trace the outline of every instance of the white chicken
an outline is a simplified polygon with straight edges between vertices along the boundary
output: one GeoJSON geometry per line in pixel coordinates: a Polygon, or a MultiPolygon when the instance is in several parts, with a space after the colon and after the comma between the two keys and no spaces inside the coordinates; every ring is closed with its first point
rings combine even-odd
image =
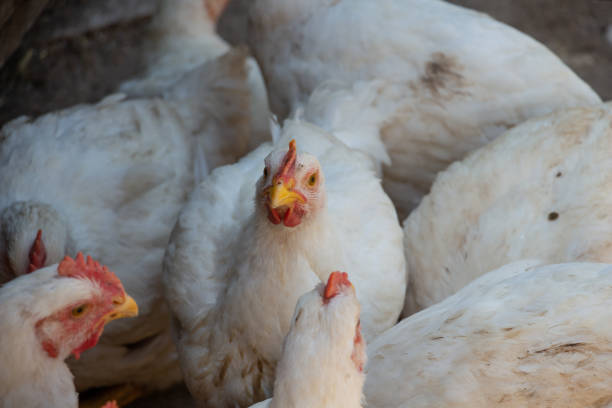
{"type": "MultiPolygon", "coordinates": [[[[337,80],[353,83],[378,79],[385,83],[371,104],[359,106],[360,111],[380,110],[387,117],[378,129],[391,157],[391,164],[384,167],[384,186],[403,219],[428,191],[436,173],[467,153],[495,138],[504,131],[525,120],[560,108],[600,103],[599,97],[549,50],[537,41],[483,14],[437,0],[254,0],[250,10],[249,41],[266,79],[272,110],[282,118],[304,102],[312,92],[326,80],[337,80]]],[[[354,148],[349,134],[341,140],[354,148]]]]}
{"type": "MultiPolygon", "coordinates": [[[[119,91],[130,96],[157,96],[188,72],[229,51],[230,47],[215,31],[216,22],[229,0],[159,0],[158,10],[144,39],[141,51],[146,69],[142,76],[126,81],[119,87],[119,91]]],[[[267,99],[267,95],[261,72],[255,60],[249,56],[246,60],[234,61],[246,70],[249,90],[248,118],[250,122],[249,150],[270,139],[268,120],[270,115],[267,99]]]]}
{"type": "Polygon", "coordinates": [[[430,193],[404,222],[406,256],[409,270],[409,289],[406,301],[406,315],[439,302],[482,274],[515,260],[530,258],[542,259],[548,262],[592,261],[612,263],[612,226],[609,221],[612,210],[612,163],[609,158],[612,147],[612,106],[601,105],[596,107],[570,109],[529,121],[511,130],[490,144],[474,152],[461,162],[455,163],[439,175],[430,193]]]}
{"type": "Polygon", "coordinates": [[[248,105],[243,52],[234,51],[188,74],[160,98],[127,100],[121,95],[110,96],[96,105],[82,105],[45,115],[35,120],[23,117],[8,123],[0,131],[0,284],[31,270],[58,262],[64,255],[84,251],[92,254],[115,270],[141,307],[141,317],[116,323],[103,336],[98,347],[83,355],[79,361],[69,361],[79,389],[130,382],[148,388],[165,387],[181,379],[175,348],[171,340],[169,314],[162,298],[161,275],[162,259],[174,222],[196,179],[206,174],[206,167],[234,161],[247,144],[248,136],[243,113],[248,105]]]}
{"type": "Polygon", "coordinates": [[[522,261],[510,264],[482,276],[449,298],[406,319],[374,340],[367,348],[368,359],[364,391],[368,408],[427,408],[432,407],[475,408],[564,407],[573,408],[609,406],[612,396],[610,385],[612,378],[612,327],[609,323],[612,318],[612,264],[576,263],[536,266],[539,261],[522,261]]]}
{"type": "Polygon", "coordinates": [[[78,357],[85,350],[95,346],[106,323],[115,319],[137,315],[138,308],[134,300],[126,294],[120,281],[113,273],[88,257],[87,262],[80,252],[75,260],[67,257],[59,263],[16,278],[0,287],[0,368],[0,408],[76,408],[78,404],[72,375],[64,361],[71,353],[78,357]]]}
{"type": "Polygon", "coordinates": [[[281,136],[272,153],[269,145],[263,145],[236,164],[218,168],[195,190],[179,217],[166,254],[164,270],[165,295],[177,322],[179,358],[187,386],[200,405],[208,407],[247,406],[271,396],[276,364],[281,354],[281,344],[290,326],[292,313],[298,297],[326,278],[333,269],[350,270],[362,308],[362,324],[366,340],[395,324],[402,306],[406,275],[400,230],[393,205],[382,189],[369,160],[363,153],[348,148],[332,136],[312,125],[299,120],[286,120],[281,136]]]}
{"type": "Polygon", "coordinates": [[[361,335],[359,318],[360,308],[352,285],[346,273],[332,272],[326,285],[320,284],[312,291],[305,294],[298,300],[290,329],[284,341],[282,355],[277,367],[273,398],[252,406],[252,408],[360,408],[363,397],[362,389],[365,378],[363,370],[366,359],[365,343],[361,335]]]}

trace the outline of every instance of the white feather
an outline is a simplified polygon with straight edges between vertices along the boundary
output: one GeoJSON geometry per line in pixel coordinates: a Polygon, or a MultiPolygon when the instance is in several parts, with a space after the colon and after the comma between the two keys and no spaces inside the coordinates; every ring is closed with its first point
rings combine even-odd
{"type": "Polygon", "coordinates": [[[241,112],[248,112],[246,73],[243,67],[245,53],[233,51],[190,72],[158,98],[127,99],[122,95],[109,96],[96,105],[80,105],[33,119],[21,118],[6,124],[0,132],[0,282],[4,282],[26,271],[29,264],[29,251],[39,228],[47,250],[47,264],[60,261],[65,254],[74,256],[78,250],[92,254],[116,272],[140,306],[141,316],[113,324],[101,339],[99,348],[83,354],[80,361],[70,361],[79,389],[131,381],[149,388],[165,387],[181,379],[176,353],[170,341],[168,310],[162,301],[161,280],[161,261],[173,225],[193,183],[194,174],[205,175],[204,159],[210,167],[232,162],[247,150],[248,134],[241,112]]]}
{"type": "MultiPolygon", "coordinates": [[[[474,149],[485,144],[509,128],[525,120],[562,108],[600,103],[599,97],[549,50],[533,39],[485,15],[438,0],[256,0],[251,3],[249,42],[267,78],[271,109],[282,119],[306,102],[315,89],[328,80],[342,81],[349,84],[379,80],[382,84],[374,102],[355,100],[356,110],[366,116],[371,109],[384,113],[387,119],[378,130],[393,164],[384,167],[384,187],[398,208],[401,217],[406,216],[428,190],[437,172],[474,149]]],[[[378,154],[379,149],[367,153],[378,154]]]]}
{"type": "Polygon", "coordinates": [[[482,274],[514,260],[537,257],[548,262],[592,261],[612,262],[612,228],[608,222],[612,208],[612,163],[608,154],[612,149],[612,107],[607,104],[595,107],[571,109],[529,121],[514,128],[490,144],[474,152],[461,162],[455,163],[439,175],[430,193],[404,222],[406,258],[409,266],[410,286],[404,313],[408,314],[439,302],[482,274]]]}
{"type": "Polygon", "coordinates": [[[437,407],[468,408],[568,407],[608,406],[612,396],[609,384],[612,379],[612,327],[608,323],[612,317],[612,266],[607,264],[577,263],[537,266],[539,261],[523,261],[510,264],[482,276],[445,300],[409,317],[374,340],[368,347],[369,362],[366,369],[365,397],[369,408],[414,408],[437,407]]]}
{"type": "Polygon", "coordinates": [[[271,145],[263,145],[234,165],[219,167],[196,189],[179,217],[166,254],[164,279],[166,298],[178,322],[178,346],[182,368],[188,388],[200,404],[213,407],[229,404],[247,405],[270,396],[276,363],[280,357],[282,340],[288,331],[294,306],[299,296],[327,277],[334,270],[350,270],[362,308],[362,321],[366,340],[396,323],[405,285],[405,268],[397,219],[391,202],[384,193],[368,159],[363,153],[350,149],[318,127],[302,121],[286,121],[279,141],[270,160],[280,160],[290,139],[296,139],[299,152],[308,152],[318,159],[322,167],[327,197],[326,208],[294,229],[275,225],[269,222],[261,204],[254,204],[257,183],[262,188],[261,176],[265,157],[271,150],[271,145]]]}

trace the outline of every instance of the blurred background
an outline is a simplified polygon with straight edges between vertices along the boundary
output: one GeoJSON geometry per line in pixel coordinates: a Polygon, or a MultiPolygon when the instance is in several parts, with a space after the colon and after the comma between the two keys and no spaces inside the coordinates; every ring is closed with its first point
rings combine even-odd
{"type": "MultiPolygon", "coordinates": [[[[112,92],[120,82],[142,71],[144,62],[138,46],[156,8],[157,0],[0,0],[0,125],[22,114],[37,116],[43,113],[84,102],[94,102],[112,92]]],[[[550,48],[595,90],[605,100],[612,99],[612,0],[515,0],[511,1],[469,0],[452,0],[450,2],[484,12],[530,35],[550,48]]],[[[219,33],[232,44],[242,44],[246,35],[246,11],[249,0],[232,0],[219,23],[219,33]]]]}

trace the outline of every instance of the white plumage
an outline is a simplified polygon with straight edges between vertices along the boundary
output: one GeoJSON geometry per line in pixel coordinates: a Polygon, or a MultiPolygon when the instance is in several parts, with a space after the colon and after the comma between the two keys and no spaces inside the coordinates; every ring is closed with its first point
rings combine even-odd
{"type": "MultiPolygon", "coordinates": [[[[146,63],[146,70],[142,75],[121,84],[118,91],[131,96],[157,96],[188,72],[199,67],[203,64],[228,52],[231,48],[215,31],[217,19],[229,0],[159,0],[159,6],[143,42],[141,52],[146,63]]],[[[268,123],[269,111],[265,86],[259,67],[253,58],[249,57],[244,60],[236,61],[246,72],[249,92],[246,118],[249,122],[250,137],[248,141],[251,149],[270,139],[268,123]]]]}
{"type": "Polygon", "coordinates": [[[137,312],[137,307],[133,300],[125,294],[120,282],[104,281],[92,276],[92,272],[84,272],[84,276],[67,276],[64,261],[60,266],[56,264],[19,277],[0,287],[0,368],[0,408],[77,408],[78,404],[72,375],[64,361],[76,349],[81,350],[83,344],[92,347],[105,322],[116,318],[132,316],[137,312]]]}
{"type": "Polygon", "coordinates": [[[206,175],[206,168],[233,161],[244,152],[248,143],[248,121],[243,115],[248,105],[244,58],[242,52],[232,52],[189,73],[159,98],[126,100],[122,95],[113,95],[94,105],[82,105],[45,115],[35,120],[24,117],[15,120],[2,127],[0,135],[0,283],[26,272],[29,262],[28,255],[38,229],[42,230],[42,240],[47,248],[46,266],[58,261],[65,255],[83,251],[93,254],[116,272],[141,306],[141,317],[113,325],[101,340],[99,347],[71,364],[79,388],[117,384],[128,381],[147,387],[164,387],[181,379],[176,353],[170,339],[168,312],[162,300],[161,281],[161,262],[170,233],[179,211],[194,183],[194,179],[206,175]],[[201,174],[194,174],[197,161],[205,161],[207,165],[200,165],[201,174]]]}
{"type": "MultiPolygon", "coordinates": [[[[280,357],[282,341],[289,328],[294,307],[299,296],[327,277],[333,269],[350,270],[362,308],[362,322],[366,340],[396,323],[403,300],[402,289],[405,285],[405,263],[401,249],[402,236],[393,206],[383,191],[367,157],[360,152],[349,149],[332,136],[311,124],[295,120],[285,122],[281,138],[265,162],[266,173],[263,177],[264,161],[271,149],[270,145],[263,145],[234,165],[219,167],[196,189],[180,215],[169,245],[165,262],[165,286],[167,299],[178,324],[178,348],[183,372],[189,389],[202,406],[248,405],[271,396],[275,366],[280,357]],[[290,139],[296,139],[298,152],[294,168],[298,187],[310,180],[309,172],[316,171],[319,177],[314,191],[302,190],[308,197],[306,214],[295,228],[272,223],[273,211],[266,212],[266,193],[289,154],[286,147],[290,139]]],[[[285,223],[292,219],[288,211],[280,214],[285,223]]]]}
{"type": "Polygon", "coordinates": [[[612,266],[607,264],[577,263],[537,266],[538,261],[524,261],[510,264],[482,276],[449,298],[406,319],[374,340],[368,347],[365,393],[368,408],[468,407],[472,408],[509,407],[583,407],[608,406],[612,398],[612,391],[609,385],[612,378],[612,326],[608,323],[612,317],[612,266]]]}
{"type": "Polygon", "coordinates": [[[536,257],[549,262],[591,261],[612,262],[610,214],[612,210],[612,162],[609,154],[612,150],[612,106],[601,105],[597,107],[571,109],[527,122],[511,130],[490,144],[476,151],[462,161],[455,163],[439,175],[430,193],[404,223],[406,256],[409,267],[409,286],[405,315],[442,300],[482,274],[514,260],[536,257]]]}
{"type": "MultiPolygon", "coordinates": [[[[311,0],[256,0],[251,5],[249,40],[266,78],[272,110],[283,117],[304,102],[324,80],[336,80],[353,83],[378,79],[385,82],[373,102],[360,107],[361,111],[376,109],[383,113],[386,120],[378,127],[393,164],[384,167],[384,186],[403,217],[418,203],[422,195],[427,193],[436,173],[468,152],[488,142],[509,128],[531,117],[542,115],[559,108],[599,103],[599,97],[549,50],[535,40],[483,14],[436,0],[311,0]]],[[[342,139],[352,147],[350,136],[342,139]]]]}
{"type": "Polygon", "coordinates": [[[313,408],[360,408],[363,397],[362,389],[365,378],[362,364],[366,363],[365,344],[359,333],[359,303],[351,286],[342,286],[338,288],[338,294],[331,298],[327,298],[326,294],[334,283],[331,274],[327,286],[319,284],[314,290],[303,295],[298,301],[292,320],[291,327],[284,342],[282,356],[278,364],[274,389],[274,397],[250,408],[313,408]]]}

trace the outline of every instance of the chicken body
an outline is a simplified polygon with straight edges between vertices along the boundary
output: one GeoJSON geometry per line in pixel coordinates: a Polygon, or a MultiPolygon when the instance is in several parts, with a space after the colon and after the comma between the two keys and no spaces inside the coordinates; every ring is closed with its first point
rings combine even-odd
{"type": "MultiPolygon", "coordinates": [[[[281,344],[290,327],[292,313],[297,299],[319,282],[326,280],[332,269],[350,270],[362,308],[362,325],[367,340],[396,322],[403,299],[402,289],[405,285],[405,262],[398,248],[402,240],[393,206],[383,191],[368,158],[360,152],[350,149],[317,127],[301,121],[287,121],[275,147],[263,145],[234,165],[217,168],[194,192],[180,216],[170,241],[165,261],[164,278],[166,297],[177,322],[178,347],[183,373],[189,389],[201,406],[220,407],[231,405],[246,407],[271,396],[276,364],[281,354],[281,344]],[[304,208],[272,209],[275,194],[273,186],[283,187],[274,180],[286,170],[295,172],[295,184],[305,196],[304,208]],[[299,150],[292,163],[285,147],[290,139],[294,139],[299,150]],[[313,170],[319,176],[310,189],[301,183],[310,183],[313,170]]],[[[295,191],[286,195],[303,194],[295,191]]]]}
{"type": "Polygon", "coordinates": [[[519,261],[485,274],[445,300],[405,319],[375,339],[368,347],[368,361],[364,391],[368,407],[376,408],[467,407],[471,408],[559,407],[607,406],[612,397],[612,391],[609,386],[612,376],[612,330],[608,323],[612,315],[612,266],[607,264],[574,263],[537,266],[540,261],[519,261]]]}
{"type": "Polygon", "coordinates": [[[175,349],[170,337],[168,312],[162,298],[161,283],[161,263],[167,241],[179,211],[196,180],[205,176],[207,167],[234,161],[248,144],[248,133],[242,113],[248,107],[246,76],[241,64],[246,56],[240,52],[232,52],[186,75],[160,98],[128,99],[121,95],[110,96],[96,105],[82,105],[45,115],[35,120],[23,117],[6,124],[0,132],[0,281],[5,282],[26,272],[31,261],[29,254],[39,229],[46,249],[45,266],[57,262],[66,254],[73,255],[80,250],[93,254],[116,271],[141,306],[141,317],[113,325],[100,341],[99,347],[83,355],[79,361],[70,361],[79,389],[130,382],[149,388],[165,387],[179,380],[181,376],[175,349]]]}
{"type": "Polygon", "coordinates": [[[49,407],[66,408],[78,406],[73,377],[64,361],[71,352],[77,355],[85,349],[94,346],[105,322],[116,318],[134,316],[138,309],[132,298],[126,295],[118,279],[90,261],[85,263],[81,254],[75,262],[70,259],[19,277],[0,287],[0,366],[0,408],[44,408],[49,407]],[[79,269],[75,274],[74,269],[67,271],[67,267],[79,269]]]}
{"type": "Polygon", "coordinates": [[[612,208],[612,163],[608,155],[612,148],[612,106],[601,105],[596,107],[570,109],[529,121],[514,128],[490,144],[474,152],[461,162],[455,163],[439,175],[430,193],[404,222],[406,256],[410,279],[405,315],[409,314],[439,302],[479,276],[506,263],[525,258],[536,258],[551,262],[612,262],[610,215],[612,208]]]}
{"type": "MultiPolygon", "coordinates": [[[[356,83],[375,80],[383,81],[376,98],[360,107],[360,111],[377,110],[386,117],[377,129],[388,150],[392,164],[384,166],[384,185],[403,219],[418,204],[422,196],[427,193],[436,173],[467,153],[488,142],[515,125],[531,117],[542,115],[561,108],[599,103],[599,97],[549,50],[535,40],[483,14],[437,0],[350,0],[257,0],[251,4],[249,40],[267,81],[271,109],[282,118],[304,103],[317,87],[325,87],[328,80],[356,83]]],[[[348,133],[342,140],[355,147],[348,133]]]]}

